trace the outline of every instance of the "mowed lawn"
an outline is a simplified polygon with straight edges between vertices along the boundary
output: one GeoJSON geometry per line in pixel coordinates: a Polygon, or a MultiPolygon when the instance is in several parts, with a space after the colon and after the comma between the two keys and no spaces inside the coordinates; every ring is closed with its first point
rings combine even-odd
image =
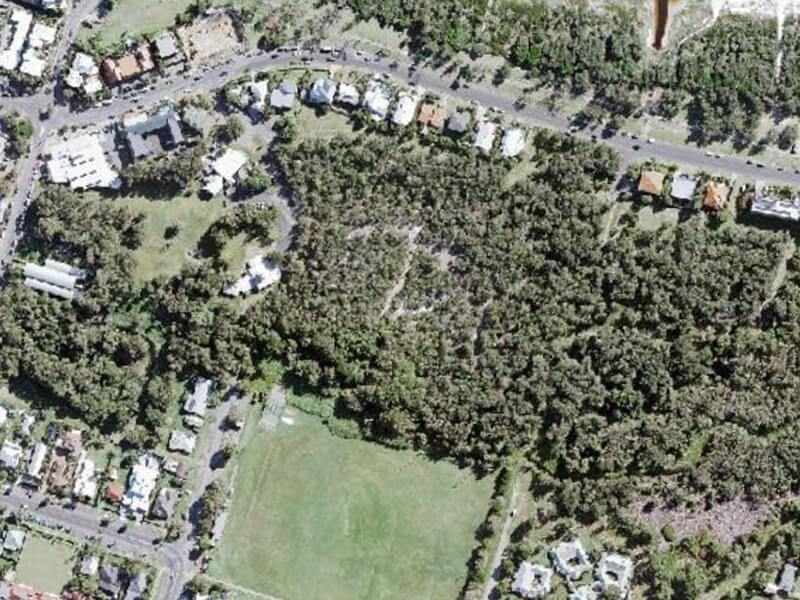
{"type": "Polygon", "coordinates": [[[16,580],[39,591],[54,594],[59,594],[64,586],[71,580],[74,563],[72,549],[62,544],[50,541],[34,535],[30,534],[26,537],[25,544],[16,571],[16,580]]]}
{"type": "Polygon", "coordinates": [[[463,584],[476,530],[485,515],[493,486],[490,477],[478,482],[470,473],[445,462],[432,462],[416,453],[395,451],[370,443],[333,437],[317,418],[300,413],[292,425],[281,424],[270,433],[260,428],[257,418],[251,419],[237,459],[236,486],[223,537],[211,562],[211,576],[257,592],[288,600],[323,598],[327,600],[439,600],[456,598],[463,584]]]}

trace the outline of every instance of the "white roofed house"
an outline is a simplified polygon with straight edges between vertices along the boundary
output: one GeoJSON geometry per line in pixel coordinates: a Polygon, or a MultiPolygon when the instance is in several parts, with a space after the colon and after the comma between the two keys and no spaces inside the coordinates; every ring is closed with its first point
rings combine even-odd
{"type": "Polygon", "coordinates": [[[260,291],[272,285],[281,279],[281,269],[277,264],[266,258],[263,254],[259,254],[247,260],[244,274],[232,284],[223,288],[223,293],[230,296],[235,296],[260,291]]]}
{"type": "Polygon", "coordinates": [[[418,101],[412,96],[408,94],[402,94],[399,98],[392,116],[392,122],[403,127],[408,126],[414,118],[418,101]]]}
{"type": "Polygon", "coordinates": [[[767,583],[764,590],[766,594],[772,595],[776,595],[780,594],[789,597],[793,594],[796,583],[797,567],[790,563],[785,563],[782,569],[777,583],[773,582],[767,583]]]}
{"type": "Polygon", "coordinates": [[[693,199],[697,185],[697,181],[693,178],[683,175],[678,175],[672,179],[670,194],[671,198],[680,204],[689,204],[693,199]]]}
{"type": "Polygon", "coordinates": [[[22,58],[23,49],[25,45],[33,20],[33,16],[29,11],[18,9],[14,9],[11,14],[10,18],[3,29],[0,29],[0,34],[4,34],[0,41],[5,38],[7,41],[0,51],[0,68],[9,71],[13,71],[17,69],[22,58]]]}
{"type": "Polygon", "coordinates": [[[277,110],[288,110],[293,107],[297,90],[296,85],[292,82],[287,80],[283,80],[278,87],[273,90],[270,96],[270,105],[277,110]]]}
{"type": "Polygon", "coordinates": [[[22,447],[17,443],[12,440],[6,439],[0,448],[0,464],[7,469],[14,470],[18,467],[22,454],[22,447]]]}
{"type": "Polygon", "coordinates": [[[341,104],[352,106],[358,106],[360,102],[360,94],[358,90],[354,85],[346,83],[340,83],[338,88],[337,101],[341,104]]]}
{"type": "Polygon", "coordinates": [[[374,121],[381,121],[387,118],[391,98],[390,91],[380,80],[372,80],[369,85],[364,97],[364,106],[371,116],[374,121]]]}
{"type": "Polygon", "coordinates": [[[615,588],[624,596],[628,590],[633,569],[633,564],[629,557],[614,553],[603,554],[600,561],[599,560],[597,571],[599,578],[604,590],[606,589],[615,588]]]}
{"type": "Polygon", "coordinates": [[[74,57],[71,67],[65,79],[66,85],[74,89],[82,89],[86,94],[90,96],[95,94],[101,90],[103,86],[99,76],[99,68],[97,64],[91,56],[81,52],[77,52],[74,57]]]}
{"type": "Polygon", "coordinates": [[[3,549],[12,552],[16,552],[22,550],[24,545],[26,535],[24,531],[17,529],[8,529],[6,532],[3,542],[3,549]]]}
{"type": "Polygon", "coordinates": [[[332,80],[328,78],[320,78],[315,80],[311,88],[306,95],[306,101],[313,104],[332,104],[336,90],[336,83],[332,80]]]}
{"type": "Polygon", "coordinates": [[[149,509],[151,496],[155,487],[159,472],[159,461],[154,457],[145,454],[141,456],[138,461],[131,469],[128,481],[128,486],[123,497],[123,505],[129,513],[139,518],[145,516],[149,509]]]}
{"type": "Polygon", "coordinates": [[[212,390],[212,382],[203,377],[198,377],[194,384],[193,390],[185,402],[183,409],[185,413],[192,414],[200,417],[204,417],[206,413],[208,401],[212,390]]]}
{"type": "Polygon", "coordinates": [[[231,185],[236,181],[236,177],[239,172],[246,164],[248,160],[246,154],[240,151],[228,148],[218,157],[209,164],[209,171],[204,180],[204,186],[203,190],[209,195],[213,197],[223,191],[225,184],[231,185]]]}
{"type": "Polygon", "coordinates": [[[779,197],[762,182],[758,181],[755,185],[755,192],[751,208],[751,212],[758,215],[796,222],[800,220],[800,198],[796,197],[791,199],[787,199],[779,197]]]}
{"type": "Polygon", "coordinates": [[[516,156],[525,148],[525,136],[523,130],[520,128],[513,128],[505,132],[502,141],[502,152],[505,157],[511,158],[516,156]]]}
{"type": "Polygon", "coordinates": [[[55,28],[38,23],[35,23],[29,34],[27,42],[27,48],[22,57],[22,63],[19,68],[21,72],[35,78],[41,78],[44,73],[46,62],[43,50],[54,43],[57,32],[55,28]]]}
{"type": "Polygon", "coordinates": [[[562,542],[550,551],[550,556],[557,572],[568,579],[575,580],[579,579],[583,573],[591,569],[591,564],[580,540],[576,539],[568,542],[562,542]]]}
{"type": "Polygon", "coordinates": [[[497,127],[495,124],[488,121],[481,121],[477,126],[473,145],[478,148],[484,153],[487,154],[491,151],[494,141],[497,127]]]}
{"type": "Polygon", "coordinates": [[[73,495],[78,499],[90,501],[94,499],[97,494],[98,486],[96,478],[96,474],[95,463],[88,456],[85,452],[81,452],[76,468],[73,489],[73,495]]]}
{"type": "Polygon", "coordinates": [[[177,451],[188,455],[192,453],[196,444],[196,436],[191,433],[183,431],[173,431],[169,440],[168,449],[171,451],[177,451]]]}

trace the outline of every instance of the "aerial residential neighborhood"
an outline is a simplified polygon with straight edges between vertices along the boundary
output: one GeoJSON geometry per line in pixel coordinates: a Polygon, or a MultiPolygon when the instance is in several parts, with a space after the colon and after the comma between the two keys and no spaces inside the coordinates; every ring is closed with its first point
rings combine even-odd
{"type": "Polygon", "coordinates": [[[324,600],[703,599],[798,598],[800,458],[800,259],[800,7],[779,0],[442,2],[234,0],[0,0],[0,598],[35,600],[324,600]]]}

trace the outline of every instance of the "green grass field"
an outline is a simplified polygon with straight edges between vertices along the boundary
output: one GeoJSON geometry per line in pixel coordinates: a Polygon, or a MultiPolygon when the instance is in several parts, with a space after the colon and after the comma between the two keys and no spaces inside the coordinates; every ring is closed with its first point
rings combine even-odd
{"type": "Polygon", "coordinates": [[[67,546],[29,534],[26,540],[16,571],[16,580],[39,591],[58,594],[72,577],[73,559],[72,550],[67,546]]]}
{"type": "Polygon", "coordinates": [[[455,598],[462,587],[476,529],[486,512],[492,489],[490,478],[477,482],[471,474],[445,462],[432,462],[416,453],[394,451],[375,444],[333,437],[318,419],[299,412],[293,425],[282,424],[271,433],[261,429],[256,418],[251,418],[237,459],[236,488],[223,537],[216,551],[209,573],[212,577],[285,600],[324,598],[328,600],[392,600],[396,599],[435,600],[455,598]]]}

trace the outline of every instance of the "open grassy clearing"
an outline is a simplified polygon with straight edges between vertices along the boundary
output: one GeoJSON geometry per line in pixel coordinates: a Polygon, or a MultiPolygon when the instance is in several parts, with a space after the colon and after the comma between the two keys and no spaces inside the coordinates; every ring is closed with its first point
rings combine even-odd
{"type": "Polygon", "coordinates": [[[282,424],[272,433],[259,428],[258,419],[251,419],[244,439],[236,473],[236,488],[223,537],[211,564],[210,576],[286,600],[325,598],[330,600],[435,599],[456,597],[463,582],[475,532],[486,511],[491,492],[491,480],[475,481],[471,474],[448,463],[433,463],[414,452],[400,452],[369,443],[334,437],[317,418],[298,412],[292,425],[282,424]]]}
{"type": "Polygon", "coordinates": [[[72,550],[68,547],[34,535],[28,535],[20,560],[17,566],[17,575],[16,580],[39,591],[58,594],[72,577],[73,557],[72,550]]]}

